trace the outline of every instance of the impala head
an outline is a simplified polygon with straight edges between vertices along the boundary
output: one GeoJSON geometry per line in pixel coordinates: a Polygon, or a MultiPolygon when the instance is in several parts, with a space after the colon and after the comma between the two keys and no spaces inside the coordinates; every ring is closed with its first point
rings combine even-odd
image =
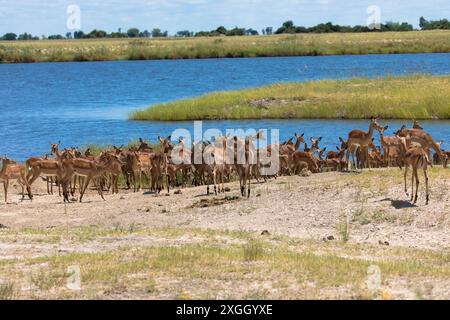
{"type": "Polygon", "coordinates": [[[326,152],[327,148],[326,147],[322,149],[319,148],[318,151],[318,158],[321,159],[322,159],[323,154],[326,152]]]}
{"type": "Polygon", "coordinates": [[[418,121],[414,119],[413,122],[413,127],[414,129],[418,129],[423,130],[423,128],[418,121]]]}
{"type": "Polygon", "coordinates": [[[312,143],[311,148],[313,148],[319,149],[319,143],[322,139],[322,137],[317,138],[319,139],[310,138],[311,143],[311,145],[312,143]]]}
{"type": "Polygon", "coordinates": [[[343,138],[339,137],[339,141],[341,142],[341,146],[340,150],[345,150],[349,147],[348,146],[347,140],[346,142],[343,138]]]}
{"type": "Polygon", "coordinates": [[[398,136],[402,135],[404,130],[406,129],[406,125],[402,125],[402,126],[398,131],[394,132],[394,135],[398,136]]]}
{"type": "Polygon", "coordinates": [[[299,135],[296,133],[294,134],[297,139],[297,141],[301,143],[305,143],[304,137],[304,133],[303,133],[300,135],[299,135]]]}
{"type": "Polygon", "coordinates": [[[170,142],[171,138],[171,136],[166,137],[168,138],[164,138],[158,137],[158,139],[160,142],[160,150],[162,153],[166,153],[171,151],[174,147],[172,143],[170,142]]]}
{"type": "Polygon", "coordinates": [[[388,125],[387,125],[380,130],[380,134],[383,135],[384,134],[384,130],[385,132],[388,128],[388,125]]]}
{"type": "Polygon", "coordinates": [[[308,148],[308,144],[306,143],[305,142],[304,151],[305,152],[309,152],[310,150],[310,148],[308,148]]]}
{"type": "Polygon", "coordinates": [[[153,150],[149,143],[145,142],[142,138],[139,138],[139,144],[140,142],[138,149],[138,151],[151,150],[153,150]]]}
{"type": "Polygon", "coordinates": [[[61,143],[59,140],[58,143],[50,143],[51,145],[51,155],[57,155],[59,146],[61,143]]]}
{"type": "Polygon", "coordinates": [[[289,140],[282,144],[285,145],[293,145],[293,141],[292,143],[293,138],[290,138],[289,140]]]}
{"type": "Polygon", "coordinates": [[[380,133],[382,129],[383,129],[378,122],[379,119],[377,118],[372,117],[371,120],[370,127],[379,131],[380,133]]]}

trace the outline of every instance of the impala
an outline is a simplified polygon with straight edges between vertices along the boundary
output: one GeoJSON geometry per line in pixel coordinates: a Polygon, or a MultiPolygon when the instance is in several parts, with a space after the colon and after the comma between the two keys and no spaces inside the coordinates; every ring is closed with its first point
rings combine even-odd
{"type": "Polygon", "coordinates": [[[0,181],[2,181],[4,186],[5,199],[5,203],[7,203],[8,188],[10,181],[16,180],[21,187],[22,191],[22,201],[24,198],[24,188],[26,187],[30,200],[34,199],[31,192],[31,189],[26,176],[26,170],[24,166],[20,165],[13,161],[5,157],[1,158],[2,162],[2,168],[0,172],[0,181]]]}
{"type": "Polygon", "coordinates": [[[357,167],[355,153],[357,148],[361,148],[369,145],[372,141],[374,130],[380,131],[383,128],[378,124],[377,119],[372,117],[369,127],[369,131],[367,132],[360,130],[353,130],[349,133],[347,142],[348,144],[348,149],[346,155],[346,161],[348,165],[348,171],[352,170],[351,169],[351,163],[349,160],[351,153],[353,158],[356,169],[357,167]]]}
{"type": "Polygon", "coordinates": [[[426,205],[429,201],[429,181],[427,173],[427,169],[429,160],[427,153],[422,147],[415,146],[409,147],[406,142],[406,138],[402,137],[402,145],[405,152],[405,167],[404,176],[405,192],[408,196],[407,185],[407,175],[408,167],[411,166],[412,168],[411,184],[412,188],[411,193],[411,199],[414,205],[417,201],[418,195],[419,180],[418,173],[418,169],[423,169],[425,179],[426,189],[426,205]],[[416,183],[416,189],[414,195],[414,179],[416,183]]]}

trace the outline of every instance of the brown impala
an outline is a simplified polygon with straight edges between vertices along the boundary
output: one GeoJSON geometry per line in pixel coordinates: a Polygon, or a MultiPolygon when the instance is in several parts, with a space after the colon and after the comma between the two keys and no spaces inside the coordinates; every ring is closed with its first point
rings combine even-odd
{"type": "Polygon", "coordinates": [[[374,130],[382,131],[382,127],[378,123],[377,119],[372,117],[370,122],[369,131],[367,132],[360,130],[353,130],[349,133],[348,138],[348,148],[346,156],[346,161],[348,165],[348,172],[351,168],[351,164],[349,160],[351,153],[354,161],[355,168],[357,168],[357,164],[355,154],[357,148],[368,147],[372,142],[374,130]]]}

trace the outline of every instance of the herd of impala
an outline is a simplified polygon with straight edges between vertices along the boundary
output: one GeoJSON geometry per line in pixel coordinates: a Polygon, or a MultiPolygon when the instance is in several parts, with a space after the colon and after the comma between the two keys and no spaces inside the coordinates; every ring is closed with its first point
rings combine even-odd
{"type": "Polygon", "coordinates": [[[271,173],[270,177],[298,174],[306,170],[315,173],[325,170],[350,171],[352,166],[362,168],[398,166],[405,168],[404,175],[405,191],[407,195],[407,168],[412,167],[412,185],[411,200],[416,203],[419,183],[418,170],[422,169],[425,177],[427,205],[429,200],[427,168],[434,163],[446,167],[450,152],[443,151],[440,147],[442,142],[437,142],[415,120],[412,128],[402,127],[391,138],[383,135],[388,126],[382,127],[377,119],[372,117],[368,131],[354,130],[349,133],[347,140],[339,137],[340,145],[334,150],[326,152],[326,148],[319,148],[320,138],[310,138],[310,146],[305,142],[304,134],[298,134],[284,143],[256,149],[255,140],[264,139],[259,131],[255,136],[240,138],[234,136],[218,137],[213,141],[196,142],[189,148],[181,138],[175,147],[171,142],[171,137],[159,138],[159,147],[154,148],[140,138],[138,147],[126,149],[115,147],[103,151],[97,156],[92,155],[89,149],[82,153],[76,148],[59,150],[59,143],[51,145],[51,153],[42,158],[34,157],[21,164],[4,157],[0,177],[4,185],[5,201],[7,203],[8,187],[11,180],[17,181],[22,188],[22,200],[25,188],[30,199],[33,199],[32,185],[40,177],[47,181],[47,193],[53,194],[53,186],[57,186],[65,202],[70,202],[69,195],[73,197],[78,187],[80,203],[91,181],[100,195],[104,200],[103,191],[108,190],[113,194],[118,192],[119,177],[124,177],[128,188],[133,188],[135,192],[140,190],[145,176],[150,190],[159,194],[166,184],[168,192],[170,187],[179,183],[184,187],[190,179],[191,185],[206,185],[208,195],[213,184],[215,193],[225,192],[224,183],[231,180],[234,175],[239,176],[241,195],[250,197],[251,179],[266,179],[270,176],[263,169],[270,165],[267,161],[273,154],[278,161],[277,172],[271,173]],[[375,146],[373,134],[375,130],[379,132],[381,146],[375,146]],[[174,162],[174,150],[176,156],[184,161],[174,162]],[[225,160],[231,155],[232,162],[225,160]]]}

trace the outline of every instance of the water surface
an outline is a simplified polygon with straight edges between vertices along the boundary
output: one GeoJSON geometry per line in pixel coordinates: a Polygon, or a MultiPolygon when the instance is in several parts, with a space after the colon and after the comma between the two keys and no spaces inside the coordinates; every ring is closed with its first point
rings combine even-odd
{"type": "MultiPolygon", "coordinates": [[[[173,123],[128,121],[127,116],[131,111],[151,104],[200,95],[208,92],[244,88],[284,81],[302,81],[324,79],[340,79],[358,76],[375,77],[389,75],[402,75],[415,73],[450,74],[450,54],[401,54],[391,55],[304,57],[228,59],[149,61],[135,61],[44,63],[0,65],[0,108],[2,129],[0,133],[0,153],[21,160],[48,152],[50,142],[61,140],[64,146],[82,146],[89,143],[106,144],[125,144],[140,137],[155,141],[158,135],[168,135],[177,127],[192,128],[192,122],[173,123]]],[[[367,121],[310,120],[259,120],[255,121],[206,121],[204,127],[280,128],[282,140],[297,132],[303,131],[312,136],[324,136],[324,145],[332,144],[338,135],[344,135],[353,128],[367,129],[367,121]]],[[[436,138],[448,141],[450,137],[448,121],[430,121],[423,123],[436,138]]],[[[403,122],[388,121],[394,127],[399,127],[403,122]]]]}

